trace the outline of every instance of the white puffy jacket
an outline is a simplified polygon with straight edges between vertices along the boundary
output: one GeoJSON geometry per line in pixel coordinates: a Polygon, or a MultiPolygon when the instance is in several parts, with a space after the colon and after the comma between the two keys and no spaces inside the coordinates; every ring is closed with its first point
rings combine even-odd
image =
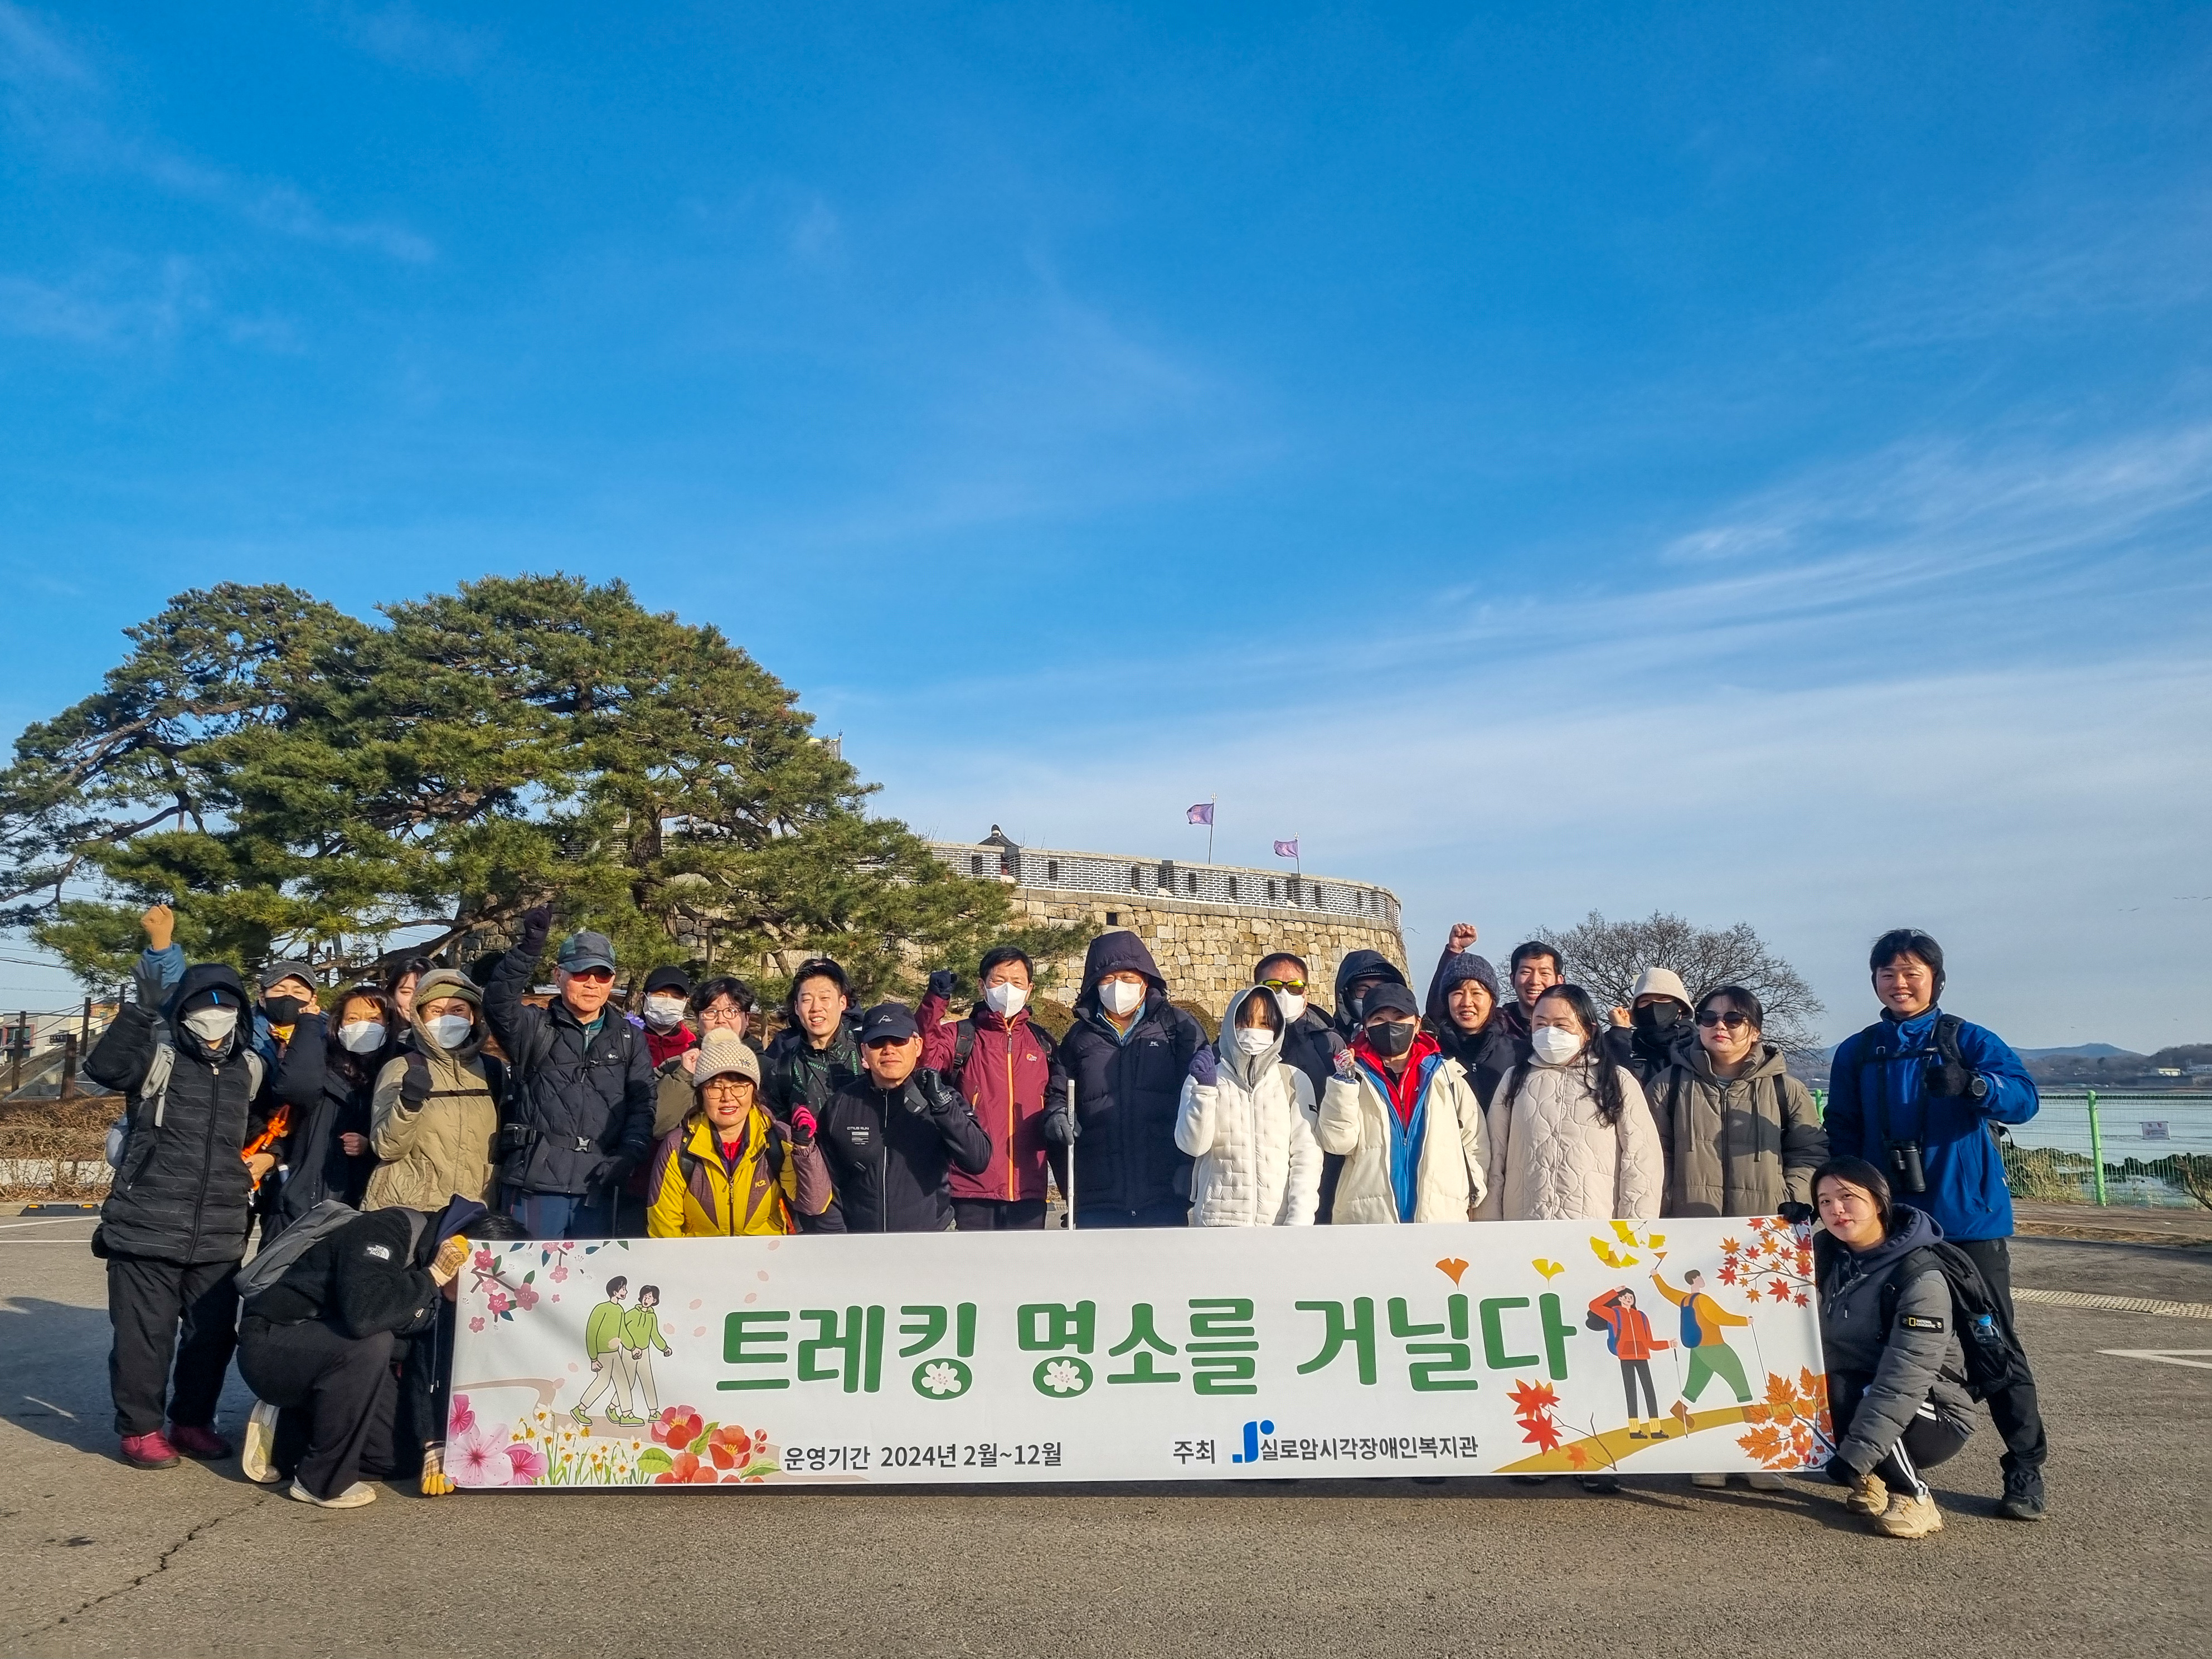
{"type": "Polygon", "coordinates": [[[1617,1066],[1624,1108],[1618,1123],[1608,1127],[1599,1118],[1590,1074],[1581,1054],[1560,1066],[1528,1060],[1527,1081],[1514,1093],[1518,1070],[1507,1073],[1492,1097],[1489,1121],[1492,1183],[1480,1219],[1626,1219],[1656,1218],[1661,1212],[1665,1185],[1662,1144],[1642,1091],[1632,1074],[1617,1066]]]}
{"type": "MultiPolygon", "coordinates": [[[[1464,1222],[1473,1218],[1487,1189],[1483,1111],[1472,1085],[1457,1061],[1442,1058],[1428,1085],[1423,1143],[1416,1173],[1415,1222],[1464,1222]]],[[[1334,1198],[1331,1224],[1395,1224],[1401,1217],[1391,1180],[1389,1127],[1384,1115],[1395,1110],[1363,1068],[1333,1077],[1323,1091],[1317,1139],[1323,1152],[1346,1158],[1334,1198]]]]}
{"type": "Polygon", "coordinates": [[[1190,1224],[1207,1227],[1311,1224],[1316,1218],[1322,1158],[1314,1134],[1316,1108],[1310,1081],[1296,1067],[1281,1062],[1279,1033],[1273,1048],[1258,1056],[1246,1056],[1234,1048],[1235,1019],[1249,990],[1232,999],[1217,1045],[1217,1078],[1211,1085],[1186,1078],[1174,1131],[1176,1146],[1197,1159],[1193,1173],[1190,1224]]]}

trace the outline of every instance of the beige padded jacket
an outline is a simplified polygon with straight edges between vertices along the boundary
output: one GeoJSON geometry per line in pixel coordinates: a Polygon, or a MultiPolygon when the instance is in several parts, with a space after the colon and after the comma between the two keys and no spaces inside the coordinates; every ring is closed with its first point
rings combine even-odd
{"type": "MultiPolygon", "coordinates": [[[[377,1078],[372,1104],[371,1145],[380,1162],[368,1182],[363,1209],[399,1206],[438,1212],[455,1195],[489,1202],[500,1110],[490,1091],[479,1049],[483,1029],[480,1015],[477,1036],[457,1051],[440,1048],[416,1012],[409,1017],[415,1036],[415,1052],[389,1060],[377,1078]],[[430,1093],[418,1108],[410,1108],[400,1092],[410,1066],[428,1068],[430,1093]]],[[[417,986],[414,1009],[437,997],[459,997],[480,1009],[477,988],[461,974],[443,969],[424,975],[417,986]]]]}
{"type": "Polygon", "coordinates": [[[1812,1173],[1827,1157],[1828,1140],[1808,1086],[1787,1073],[1784,1052],[1770,1043],[1742,1077],[1727,1082],[1713,1076],[1709,1052],[1694,1042],[1677,1051],[1680,1062],[1656,1075],[1647,1087],[1648,1099],[1668,1157],[1666,1215],[1695,1218],[1773,1215],[1783,1202],[1809,1203],[1812,1173]]]}

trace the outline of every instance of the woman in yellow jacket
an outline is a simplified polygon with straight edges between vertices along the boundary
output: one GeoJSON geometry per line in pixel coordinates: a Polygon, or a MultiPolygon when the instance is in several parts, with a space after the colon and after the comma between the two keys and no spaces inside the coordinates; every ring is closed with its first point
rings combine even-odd
{"type": "Polygon", "coordinates": [[[803,1105],[794,1110],[789,1127],[773,1118],[760,1101],[758,1058],[734,1033],[713,1031],[700,1044],[692,1079],[696,1104],[681,1122],[659,1142],[647,1187],[650,1195],[648,1237],[670,1237],[793,1234],[798,1231],[797,1216],[819,1215],[830,1205],[831,1184],[815,1135],[815,1120],[803,1105]]]}

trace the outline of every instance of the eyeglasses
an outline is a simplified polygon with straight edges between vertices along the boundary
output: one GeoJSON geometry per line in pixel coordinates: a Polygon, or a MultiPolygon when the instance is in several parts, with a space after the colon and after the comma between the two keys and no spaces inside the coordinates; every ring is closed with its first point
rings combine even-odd
{"type": "Polygon", "coordinates": [[[701,1087],[702,1093],[715,1097],[735,1096],[751,1092],[755,1086],[750,1079],[738,1076],[718,1075],[707,1080],[701,1087]]]}
{"type": "Polygon", "coordinates": [[[1288,979],[1269,978],[1259,981],[1261,987],[1273,991],[1301,996],[1307,989],[1307,982],[1302,979],[1288,979]]]}
{"type": "Polygon", "coordinates": [[[1739,1030],[1750,1024],[1749,1018],[1740,1011],[1732,1010],[1725,1012],[1706,1010],[1697,1013],[1696,1022],[1700,1027],[1710,1028],[1724,1025],[1730,1030],[1739,1030]]]}

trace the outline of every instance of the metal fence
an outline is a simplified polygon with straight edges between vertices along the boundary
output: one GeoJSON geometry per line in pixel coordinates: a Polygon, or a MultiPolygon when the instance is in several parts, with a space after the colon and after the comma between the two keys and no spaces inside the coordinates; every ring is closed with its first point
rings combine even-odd
{"type": "MultiPolygon", "coordinates": [[[[2035,1201],[2136,1207],[2212,1208],[2212,1091],[2115,1091],[2045,1089],[2036,1116],[2025,1124],[1997,1126],[2004,1166],[2014,1197],[2035,1201]]],[[[1826,1091],[1815,1091],[1824,1109],[1826,1091]]]]}

